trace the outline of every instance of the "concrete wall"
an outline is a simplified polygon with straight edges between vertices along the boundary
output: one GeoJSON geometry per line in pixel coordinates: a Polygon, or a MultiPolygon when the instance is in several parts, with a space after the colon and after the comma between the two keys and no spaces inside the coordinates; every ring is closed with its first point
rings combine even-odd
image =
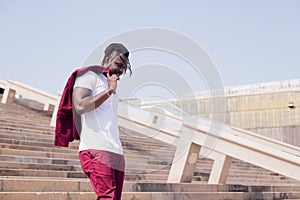
{"type": "Polygon", "coordinates": [[[300,146],[300,80],[293,80],[293,84],[289,84],[287,82],[280,82],[260,84],[260,88],[258,84],[245,86],[240,86],[241,90],[239,93],[239,87],[234,88],[235,93],[229,93],[233,91],[233,88],[229,88],[225,89],[226,93],[226,98],[222,101],[216,101],[206,95],[199,95],[195,98],[187,98],[176,103],[187,112],[196,115],[211,118],[218,114],[219,106],[214,103],[226,103],[226,123],[230,124],[234,126],[254,132],[282,141],[298,146],[300,146]],[[294,102],[294,108],[289,108],[289,102],[294,102]],[[255,88],[259,88],[256,91],[255,88]]]}

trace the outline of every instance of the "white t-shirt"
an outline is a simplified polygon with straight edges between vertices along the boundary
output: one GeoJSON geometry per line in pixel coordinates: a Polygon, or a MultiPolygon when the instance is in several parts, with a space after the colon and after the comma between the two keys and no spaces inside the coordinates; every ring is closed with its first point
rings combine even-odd
{"type": "MultiPolygon", "coordinates": [[[[92,149],[99,150],[103,150],[123,155],[123,151],[121,142],[119,136],[118,124],[117,119],[118,99],[117,94],[112,94],[106,101],[93,111],[87,112],[81,115],[82,129],[80,134],[80,138],[79,151],[92,149]]],[[[107,78],[102,74],[97,74],[91,71],[88,72],[81,76],[76,78],[74,88],[79,87],[90,89],[92,92],[93,97],[108,88],[107,78]]]]}

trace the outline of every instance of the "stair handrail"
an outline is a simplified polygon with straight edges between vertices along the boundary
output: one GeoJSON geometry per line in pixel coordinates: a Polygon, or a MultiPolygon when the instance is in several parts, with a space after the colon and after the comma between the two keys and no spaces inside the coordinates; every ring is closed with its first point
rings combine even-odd
{"type": "MultiPolygon", "coordinates": [[[[209,132],[210,128],[208,123],[203,123],[200,128],[194,126],[198,123],[198,119],[191,115],[190,119],[186,120],[183,125],[185,132],[180,135],[182,137],[189,132],[192,133],[197,132],[197,136],[189,141],[191,143],[195,143],[203,147],[206,137],[216,137],[218,144],[211,150],[213,160],[218,160],[220,156],[226,158],[230,157],[239,159],[278,173],[282,174],[295,179],[300,180],[300,148],[262,136],[258,136],[251,132],[236,128],[225,124],[220,134],[216,135],[209,132]],[[247,152],[250,155],[243,155],[242,152],[236,151],[237,152],[231,151],[231,147],[247,152]],[[226,145],[230,144],[227,149],[221,146],[217,146],[221,144],[226,145]],[[265,158],[265,160],[260,160],[261,158],[265,158]],[[253,157],[254,154],[258,157],[253,157]],[[279,167],[280,164],[284,167],[279,167]],[[271,162],[265,162],[270,160],[271,162]],[[270,163],[274,162],[274,164],[270,163]]],[[[147,126],[147,122],[143,122],[142,111],[138,108],[128,104],[127,105],[123,104],[123,110],[119,115],[122,126],[132,126],[128,128],[134,129],[134,126],[128,124],[138,122],[140,126],[144,125],[144,130],[147,126]],[[133,120],[133,116],[127,116],[131,118],[126,122],[126,112],[125,114],[126,106],[131,106],[131,110],[136,108],[136,112],[139,112],[139,117],[133,120]]],[[[148,127],[149,131],[153,130],[160,133],[151,136],[155,138],[168,143],[168,141],[174,145],[179,145],[181,138],[178,138],[178,134],[166,129],[155,130],[155,127],[148,127]],[[173,138],[169,137],[173,134],[173,138]]],[[[166,118],[166,113],[161,113],[157,112],[157,116],[162,115],[166,118]]],[[[176,120],[173,115],[172,117],[168,117],[168,120],[176,120]]],[[[212,181],[211,183],[220,183],[218,182],[212,181]]],[[[147,130],[142,132],[147,133],[147,130]]]]}
{"type": "MultiPolygon", "coordinates": [[[[2,103],[12,102],[15,98],[16,93],[17,94],[39,102],[44,104],[44,110],[48,110],[52,107],[54,108],[53,115],[54,117],[56,109],[59,103],[59,97],[58,95],[54,95],[50,93],[41,90],[27,85],[26,84],[11,80],[7,80],[6,82],[2,82],[6,85],[2,84],[1,82],[1,85],[3,85],[4,93],[2,99],[2,103]]],[[[53,124],[53,120],[52,119],[51,124],[52,125],[53,124]]]]}

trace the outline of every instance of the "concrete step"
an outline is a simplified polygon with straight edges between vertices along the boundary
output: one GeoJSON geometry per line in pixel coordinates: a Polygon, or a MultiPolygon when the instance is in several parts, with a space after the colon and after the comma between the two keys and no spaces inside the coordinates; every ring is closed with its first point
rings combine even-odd
{"type": "Polygon", "coordinates": [[[45,126],[49,125],[51,121],[48,117],[44,119],[40,119],[42,118],[39,116],[30,117],[21,115],[10,116],[4,115],[6,114],[1,114],[1,110],[0,113],[1,121],[6,122],[4,121],[11,122],[25,124],[33,125],[37,124],[36,121],[37,117],[39,119],[38,123],[44,126],[45,126]]]}
{"type": "Polygon", "coordinates": [[[136,150],[145,151],[145,153],[152,154],[170,155],[172,155],[175,153],[175,149],[173,150],[166,149],[162,148],[160,148],[160,146],[153,144],[149,144],[145,145],[144,142],[138,141],[129,141],[126,139],[122,139],[124,138],[120,137],[124,147],[126,147],[126,149],[132,150],[136,150]]]}
{"type": "Polygon", "coordinates": [[[160,165],[156,164],[140,163],[129,163],[125,161],[126,163],[126,168],[132,169],[130,168],[140,169],[151,170],[151,169],[155,170],[164,168],[169,165],[160,165]]]}
{"type": "Polygon", "coordinates": [[[155,158],[143,158],[135,157],[138,155],[131,155],[125,154],[125,160],[128,167],[133,168],[138,168],[140,164],[142,166],[147,165],[151,167],[151,166],[155,166],[164,167],[168,166],[172,163],[169,161],[155,160],[155,158]]]}
{"type": "Polygon", "coordinates": [[[52,144],[54,143],[45,142],[33,141],[21,139],[2,138],[0,138],[0,139],[0,143],[12,144],[21,145],[30,146],[43,147],[54,148],[71,149],[78,149],[79,142],[77,141],[72,142],[69,146],[68,148],[60,147],[56,147],[52,144]]]}
{"type": "Polygon", "coordinates": [[[47,200],[83,200],[96,199],[96,196],[94,192],[0,192],[0,199],[3,200],[42,200],[40,199],[47,200]]]}
{"type": "Polygon", "coordinates": [[[4,132],[8,130],[13,133],[18,134],[28,133],[32,133],[54,135],[54,130],[50,130],[53,128],[49,126],[50,122],[46,124],[40,124],[40,126],[48,126],[48,128],[41,127],[37,127],[39,124],[36,122],[31,122],[33,123],[32,125],[27,122],[24,123],[28,125],[26,126],[18,123],[21,123],[17,121],[15,121],[11,122],[16,124],[13,126],[8,125],[2,122],[0,124],[0,132],[4,132]]]}
{"type": "MultiPolygon", "coordinates": [[[[50,147],[54,147],[53,145],[53,140],[52,138],[48,139],[43,138],[39,139],[35,137],[31,136],[21,136],[9,134],[3,134],[0,133],[0,142],[1,143],[22,144],[30,146],[31,149],[33,145],[34,146],[45,147],[45,146],[50,147]],[[32,140],[35,140],[33,143],[32,140]]],[[[143,155],[139,155],[142,157],[146,157],[151,158],[151,155],[147,154],[143,155]]],[[[158,161],[159,159],[160,158],[164,158],[164,161],[166,157],[160,157],[158,156],[160,155],[156,155],[152,157],[158,157],[158,161]]],[[[169,157],[169,163],[172,159],[172,157],[169,157]]],[[[77,148],[77,146],[78,144],[73,145],[77,148]]],[[[69,148],[60,148],[63,149],[71,149],[69,148]]],[[[126,150],[125,148],[125,152],[129,150],[126,150]]],[[[26,149],[24,146],[23,149],[26,149]]],[[[152,159],[155,160],[156,160],[156,158],[152,159]]],[[[55,148],[59,148],[57,147],[55,147],[55,148]]],[[[53,137],[52,135],[51,137],[53,137]]],[[[74,149],[73,147],[72,149],[74,149]]]]}
{"type": "Polygon", "coordinates": [[[1,192],[62,192],[66,191],[71,192],[93,192],[89,179],[64,179],[60,178],[58,179],[40,179],[42,178],[35,179],[23,177],[23,179],[18,179],[0,178],[1,188],[2,188],[1,192]]]}
{"type": "Polygon", "coordinates": [[[132,200],[136,199],[143,200],[157,200],[161,199],[166,200],[208,200],[241,200],[258,199],[263,200],[274,199],[272,200],[281,199],[296,199],[300,198],[300,192],[290,192],[286,193],[270,192],[264,192],[260,193],[252,192],[127,192],[122,194],[122,200],[132,200]]]}
{"type": "MultiPolygon", "coordinates": [[[[11,134],[15,136],[18,135],[21,137],[25,137],[25,135],[27,139],[30,139],[30,137],[45,139],[49,139],[49,142],[53,142],[54,134],[52,130],[42,129],[35,129],[37,130],[31,129],[27,129],[20,127],[7,127],[3,128],[3,131],[0,132],[3,134],[7,134],[5,135],[11,134]]],[[[155,146],[155,143],[151,142],[154,144],[149,145],[149,142],[146,143],[142,141],[136,141],[132,144],[128,146],[134,146],[135,147],[128,147],[128,149],[139,149],[139,151],[142,147],[148,154],[151,153],[166,155],[173,154],[173,152],[166,152],[166,149],[155,146]]],[[[128,142],[126,139],[122,139],[125,148],[128,144],[128,142]]],[[[6,138],[9,136],[2,136],[6,138]]]]}
{"type": "MultiPolygon", "coordinates": [[[[296,192],[300,191],[300,185],[270,186],[263,186],[265,187],[258,186],[236,185],[207,184],[205,183],[174,183],[152,182],[153,183],[142,182],[138,183],[125,181],[123,191],[126,192],[148,192],[152,191],[161,192],[281,192],[281,193],[289,191],[290,192],[296,192]]],[[[47,192],[54,191],[59,192],[63,191],[74,192],[91,192],[93,191],[90,184],[89,179],[43,179],[39,178],[35,179],[31,177],[29,178],[24,177],[21,179],[11,178],[0,178],[1,192],[47,192]]]]}
{"type": "Polygon", "coordinates": [[[48,111],[44,111],[43,108],[44,106],[41,104],[31,104],[32,100],[29,101],[31,101],[30,104],[28,100],[23,101],[25,100],[23,99],[15,99],[14,102],[10,102],[2,105],[5,105],[0,107],[5,107],[10,109],[13,110],[27,111],[29,113],[33,112],[34,113],[49,113],[48,111]],[[28,102],[25,102],[26,101],[28,102]]]}
{"type": "Polygon", "coordinates": [[[49,126],[49,125],[51,118],[47,116],[41,116],[40,114],[36,115],[28,116],[24,115],[21,113],[15,113],[9,114],[10,111],[2,111],[4,110],[0,111],[0,115],[1,119],[0,122],[5,122],[14,123],[12,122],[23,124],[34,125],[38,124],[36,122],[37,117],[39,120],[39,124],[45,126],[49,126]]]}
{"type": "MultiPolygon", "coordinates": [[[[158,173],[159,170],[165,167],[164,165],[162,166],[156,164],[156,165],[150,165],[146,163],[142,164],[130,164],[127,160],[127,169],[135,168],[138,169],[146,169],[145,171],[148,173],[158,173]]],[[[254,174],[249,174],[249,170],[248,168],[246,176],[241,173],[243,172],[234,172],[233,175],[231,176],[229,177],[234,178],[233,176],[239,176],[237,177],[242,179],[246,178],[253,179],[253,178],[260,179],[273,179],[280,180],[284,179],[285,180],[286,178],[282,176],[265,176],[254,174]]],[[[36,153],[35,156],[43,157],[47,156],[48,157],[60,157],[62,158],[66,156],[58,156],[52,155],[48,153],[41,154],[38,152],[33,152],[36,153]]],[[[28,154],[21,151],[14,152],[16,151],[12,152],[16,155],[26,155],[28,154]]],[[[74,159],[78,159],[78,155],[75,155],[71,157],[74,159]]],[[[7,153],[10,151],[3,150],[2,153],[2,154],[7,153]]],[[[136,170],[130,171],[129,169],[128,171],[132,172],[136,172],[136,170]]],[[[56,154],[59,155],[61,154],[56,154]]],[[[136,162],[138,161],[137,159],[136,162]]]]}
{"type": "MultiPolygon", "coordinates": [[[[9,162],[5,161],[5,162],[1,161],[0,163],[0,167],[2,168],[9,169],[30,169],[43,170],[66,171],[74,171],[81,172],[82,170],[80,165],[75,165],[71,166],[54,164],[27,163],[9,162]]],[[[148,175],[144,176],[146,174],[151,174],[151,177],[156,180],[166,180],[169,172],[168,170],[157,169],[139,170],[133,170],[130,168],[126,170],[126,174],[128,174],[127,179],[128,180],[149,180],[148,175]]],[[[272,177],[268,176],[264,177],[255,176],[251,174],[250,175],[244,176],[230,176],[228,181],[232,180],[235,178],[233,177],[238,177],[236,181],[237,182],[242,182],[244,178],[246,181],[245,183],[254,181],[256,183],[268,182],[279,181],[282,183],[286,182],[293,183],[297,183],[297,181],[293,180],[289,180],[283,179],[276,177],[272,177]]],[[[207,181],[208,177],[208,175],[203,177],[202,175],[195,175],[193,180],[203,181],[203,180],[207,181]]],[[[1,174],[3,175],[7,175],[12,176],[11,172],[6,174],[1,174]]]]}
{"type": "MultiPolygon", "coordinates": [[[[5,133],[1,132],[0,134],[0,138],[12,139],[19,140],[26,140],[31,141],[42,142],[50,144],[54,145],[53,144],[53,139],[48,138],[50,139],[40,137],[26,136],[25,134],[23,135],[18,135],[7,133],[5,133]]],[[[54,139],[54,136],[53,137],[54,139]]]]}
{"type": "Polygon", "coordinates": [[[20,156],[2,155],[0,153],[0,160],[3,161],[13,162],[28,163],[35,163],[52,164],[71,165],[80,165],[80,163],[79,159],[71,159],[53,158],[36,157],[30,156],[20,156]]]}
{"type": "Polygon", "coordinates": [[[50,132],[54,132],[55,128],[54,127],[50,127],[49,124],[42,124],[34,122],[35,123],[31,123],[17,122],[19,123],[8,121],[4,121],[2,118],[0,121],[0,127],[1,129],[5,127],[11,127],[22,128],[32,130],[32,129],[39,130],[48,130],[50,132]]]}
{"type": "MultiPolygon", "coordinates": [[[[233,174],[229,174],[229,177],[232,179],[236,179],[240,178],[243,179],[247,178],[252,179],[257,179],[261,180],[259,179],[274,180],[288,180],[288,178],[284,176],[280,175],[258,175],[253,173],[251,174],[252,173],[245,174],[239,173],[235,173],[233,174]]],[[[290,180],[292,180],[291,178],[290,180]]]]}
{"type": "Polygon", "coordinates": [[[24,128],[16,126],[6,126],[0,125],[0,132],[3,133],[8,133],[18,135],[34,136],[34,134],[37,134],[37,136],[42,138],[49,137],[49,139],[52,135],[52,139],[54,135],[54,131],[53,130],[45,129],[41,129],[25,127],[24,128]]]}
{"type": "MultiPolygon", "coordinates": [[[[147,170],[146,168],[147,173],[159,173],[160,168],[161,170],[161,166],[159,167],[155,167],[151,166],[150,168],[149,166],[147,170]]],[[[247,177],[251,179],[256,178],[262,179],[263,177],[255,175],[251,175],[250,173],[250,178],[248,174],[247,177]]],[[[131,164],[133,165],[129,167],[133,167],[138,166],[140,168],[144,168],[143,166],[146,164],[135,165],[137,164],[131,164]]],[[[240,176],[240,173],[236,172],[232,173],[238,175],[240,179],[245,179],[245,176],[240,176]]],[[[72,158],[78,159],[78,156],[76,155],[72,158]]],[[[265,177],[264,178],[269,179],[273,179],[275,178],[265,177]]],[[[281,181],[282,177],[278,178],[278,177],[277,175],[276,179],[280,179],[281,181]]],[[[132,171],[128,170],[128,171],[132,173],[132,171]]],[[[136,170],[133,170],[133,172],[136,172],[136,170]]],[[[263,182],[261,181],[255,181],[258,182],[263,182]]],[[[249,166],[248,169],[247,171],[249,171],[249,166]]],[[[237,180],[239,179],[235,179],[235,181],[237,180]]],[[[162,173],[165,174],[166,176],[166,173],[162,173]]],[[[19,155],[21,154],[16,154],[19,155]]]]}
{"type": "Polygon", "coordinates": [[[19,114],[23,114],[21,113],[25,114],[23,115],[36,114],[44,115],[49,114],[47,112],[34,110],[26,108],[26,107],[18,105],[18,104],[11,103],[7,103],[5,104],[1,104],[0,106],[0,110],[3,111],[18,112],[19,114]]]}
{"type": "Polygon", "coordinates": [[[144,169],[130,168],[126,168],[126,173],[133,174],[156,174],[167,175],[169,174],[169,170],[165,170],[164,168],[154,170],[150,169],[144,169]]]}
{"type": "MultiPolygon", "coordinates": [[[[266,170],[262,168],[257,166],[253,165],[252,164],[241,161],[236,160],[234,159],[231,163],[231,168],[235,166],[238,166],[240,168],[244,167],[244,169],[248,169],[248,167],[254,168],[260,170],[260,169],[262,170],[266,170]]],[[[197,165],[198,167],[202,165],[202,163],[210,164],[211,166],[213,165],[213,161],[209,159],[207,159],[201,158],[200,160],[199,158],[197,165]]]]}
{"type": "Polygon", "coordinates": [[[18,98],[14,100],[14,104],[15,103],[19,105],[27,108],[30,109],[32,108],[36,110],[43,110],[44,106],[45,105],[37,101],[33,100],[26,99],[22,98],[18,98]]]}
{"type": "Polygon", "coordinates": [[[60,177],[69,178],[67,177],[76,178],[84,178],[88,177],[82,172],[68,171],[56,171],[52,170],[30,169],[14,169],[0,168],[0,176],[8,176],[6,177],[13,176],[34,177],[60,177]]]}
{"type": "Polygon", "coordinates": [[[31,169],[42,170],[46,170],[65,171],[82,171],[82,169],[80,165],[66,165],[54,164],[50,164],[34,163],[16,162],[0,161],[0,168],[17,169],[31,169]]]}
{"type": "Polygon", "coordinates": [[[158,174],[127,174],[129,173],[125,174],[125,180],[128,181],[134,181],[138,180],[147,181],[154,181],[159,182],[161,181],[166,182],[167,178],[168,180],[168,175],[158,174]]]}
{"type": "Polygon", "coordinates": [[[226,184],[245,184],[254,186],[255,185],[265,186],[266,185],[277,185],[294,184],[299,184],[299,181],[291,180],[281,180],[263,179],[259,179],[241,178],[234,178],[228,177],[226,181],[226,184]]]}
{"type": "MultiPolygon", "coordinates": [[[[59,158],[74,159],[78,159],[78,151],[65,148],[61,148],[53,147],[52,148],[46,147],[34,147],[30,146],[12,145],[0,143],[0,153],[4,155],[20,155],[42,157],[59,158]],[[10,147],[11,148],[4,148],[6,147],[10,147]],[[17,148],[22,148],[20,149],[15,149],[17,148]],[[32,150],[27,150],[27,149],[31,149],[32,150]]],[[[147,163],[148,167],[159,165],[169,165],[170,162],[166,161],[156,160],[155,159],[148,156],[139,155],[131,154],[125,154],[125,159],[127,163],[131,163],[134,165],[140,165],[136,163],[145,163],[141,165],[146,165],[147,163]]]]}
{"type": "Polygon", "coordinates": [[[56,147],[52,145],[52,147],[37,146],[29,145],[14,144],[10,144],[6,142],[7,143],[1,143],[0,141],[0,148],[11,149],[23,150],[36,151],[41,151],[52,152],[61,153],[78,154],[78,150],[76,149],[64,148],[56,147]]]}
{"type": "MultiPolygon", "coordinates": [[[[50,168],[54,161],[55,162],[62,163],[61,165],[62,165],[69,162],[69,161],[73,163],[74,164],[74,160],[77,165],[72,165],[73,166],[79,166],[79,162],[78,155],[74,156],[74,159],[70,158],[66,158],[65,156],[56,156],[50,155],[47,157],[37,157],[33,155],[35,154],[23,155],[21,156],[17,154],[13,155],[5,155],[1,154],[0,157],[4,161],[1,165],[1,160],[0,162],[0,166],[4,166],[6,167],[4,168],[10,168],[9,162],[10,163],[20,163],[19,167],[23,166],[25,170],[26,168],[27,170],[30,166],[34,167],[34,163],[36,165],[36,169],[38,169],[38,165],[42,163],[47,164],[48,164],[50,168]],[[57,159],[62,159],[58,161],[57,160],[57,159]],[[50,158],[51,160],[47,159],[50,158]],[[26,163],[27,165],[23,164],[26,163]]],[[[130,169],[130,172],[135,172],[139,171],[140,173],[143,172],[147,172],[147,173],[160,171],[160,170],[165,168],[165,166],[163,165],[153,165],[145,163],[146,164],[140,164],[128,163],[126,160],[126,169],[130,169]]],[[[39,155],[41,154],[36,154],[39,155]]]]}
{"type": "Polygon", "coordinates": [[[162,144],[158,143],[155,139],[147,140],[139,139],[141,140],[135,140],[131,138],[128,138],[127,134],[126,137],[122,138],[122,136],[119,137],[128,143],[126,143],[128,146],[128,148],[135,147],[141,148],[139,147],[141,147],[145,149],[149,149],[149,151],[158,151],[171,152],[175,151],[175,149],[174,147],[167,144],[162,144]],[[135,145],[132,144],[135,143],[135,145]],[[140,144],[140,146],[137,145],[140,144]]]}
{"type": "MultiPolygon", "coordinates": [[[[29,169],[44,170],[63,171],[71,171],[82,172],[82,170],[81,165],[72,165],[52,164],[33,163],[19,162],[14,162],[4,161],[0,161],[0,168],[5,169],[29,169]]],[[[168,170],[140,170],[126,169],[126,174],[149,174],[149,173],[153,174],[164,175],[168,176],[169,172],[168,170]]]]}
{"type": "Polygon", "coordinates": [[[48,122],[50,125],[51,118],[50,116],[46,116],[40,113],[33,113],[35,112],[28,113],[27,111],[23,111],[19,110],[18,111],[3,109],[0,108],[0,113],[1,119],[4,119],[13,122],[27,122],[31,123],[36,121],[36,119],[39,119],[39,122],[46,125],[48,122]]]}
{"type": "Polygon", "coordinates": [[[40,110],[39,111],[26,108],[23,107],[16,104],[1,104],[0,107],[0,112],[6,114],[8,116],[13,116],[19,114],[17,115],[29,116],[33,116],[50,117],[51,113],[46,111],[40,110]]]}
{"type": "Polygon", "coordinates": [[[274,199],[272,200],[281,199],[296,199],[300,198],[300,192],[289,192],[285,193],[271,192],[264,192],[260,193],[252,192],[200,192],[127,192],[122,194],[122,200],[132,200],[136,199],[143,200],[157,200],[161,199],[166,200],[208,200],[244,200],[255,199],[265,200],[274,199]]]}
{"type": "Polygon", "coordinates": [[[21,156],[27,156],[38,157],[51,158],[55,158],[72,159],[78,159],[78,154],[62,153],[50,152],[38,151],[22,150],[14,149],[10,149],[0,148],[0,154],[3,155],[21,156]]]}
{"type": "MultiPolygon", "coordinates": [[[[54,146],[50,147],[36,146],[30,145],[10,144],[6,144],[8,143],[7,141],[4,143],[0,143],[0,148],[9,149],[23,150],[34,151],[50,152],[61,153],[71,154],[79,156],[78,155],[78,150],[76,149],[65,148],[55,147],[54,146]]],[[[156,159],[152,157],[145,155],[140,155],[131,153],[127,153],[131,151],[128,151],[124,150],[124,154],[126,162],[136,162],[134,161],[141,162],[146,162],[150,164],[166,164],[170,163],[168,161],[156,159]]]]}
{"type": "Polygon", "coordinates": [[[17,139],[19,138],[12,139],[8,137],[4,138],[0,138],[0,143],[10,144],[21,145],[31,146],[42,147],[53,147],[53,143],[46,142],[32,141],[23,139],[25,138],[21,139],[17,139]]]}
{"type": "Polygon", "coordinates": [[[41,139],[48,139],[45,141],[49,142],[54,140],[54,134],[52,133],[48,133],[34,132],[30,131],[22,130],[19,131],[6,129],[7,130],[0,130],[0,134],[2,135],[3,134],[5,136],[1,137],[0,135],[0,138],[9,138],[10,135],[18,136],[20,137],[35,138],[36,140],[41,139]],[[7,135],[9,136],[6,136],[7,135]]]}
{"type": "MultiPolygon", "coordinates": [[[[284,176],[261,168],[260,169],[254,168],[252,168],[252,166],[247,167],[249,168],[242,168],[238,166],[231,166],[229,173],[229,176],[243,177],[243,178],[249,176],[261,178],[264,177],[278,178],[282,179],[283,178],[288,178],[284,176]]],[[[203,162],[200,168],[198,164],[197,168],[195,170],[195,174],[200,173],[205,173],[210,174],[211,170],[211,166],[208,164],[203,164],[203,162]]],[[[165,169],[170,171],[170,167],[166,167],[165,169]]]]}
{"type": "MultiPolygon", "coordinates": [[[[81,171],[62,171],[52,170],[32,169],[16,169],[0,168],[0,176],[4,176],[8,177],[13,176],[34,177],[60,177],[69,178],[67,177],[74,178],[86,178],[87,176],[81,171]]],[[[125,180],[130,181],[140,180],[163,181],[161,180],[166,181],[168,176],[169,175],[151,174],[125,174],[125,180]]]]}
{"type": "MultiPolygon", "coordinates": [[[[17,133],[15,131],[9,130],[4,131],[6,132],[0,132],[0,138],[12,139],[17,140],[22,140],[40,142],[49,143],[48,145],[49,147],[49,144],[53,144],[54,136],[55,135],[50,135],[47,133],[44,134],[40,132],[29,132],[25,130],[17,133]]],[[[161,157],[166,158],[166,157],[171,159],[173,155],[172,153],[164,152],[160,151],[156,151],[150,152],[146,150],[142,151],[138,148],[135,148],[135,150],[140,150],[140,153],[143,153],[143,151],[145,155],[152,155],[156,157],[161,157]]],[[[130,150],[125,145],[124,148],[128,150],[130,150]]],[[[143,145],[137,145],[144,148],[143,145]]],[[[136,144],[138,143],[137,141],[136,144]]]]}

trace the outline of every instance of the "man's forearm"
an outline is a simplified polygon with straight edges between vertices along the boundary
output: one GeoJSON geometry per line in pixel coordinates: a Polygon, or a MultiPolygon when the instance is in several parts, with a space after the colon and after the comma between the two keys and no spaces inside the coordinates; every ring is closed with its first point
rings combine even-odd
{"type": "Polygon", "coordinates": [[[76,111],[78,114],[82,114],[86,112],[89,112],[94,110],[104,103],[110,96],[113,92],[113,90],[109,89],[106,90],[101,92],[95,96],[91,96],[90,94],[84,95],[80,95],[80,91],[76,91],[74,96],[74,104],[76,111]],[[76,96],[77,94],[77,98],[76,96]]]}

